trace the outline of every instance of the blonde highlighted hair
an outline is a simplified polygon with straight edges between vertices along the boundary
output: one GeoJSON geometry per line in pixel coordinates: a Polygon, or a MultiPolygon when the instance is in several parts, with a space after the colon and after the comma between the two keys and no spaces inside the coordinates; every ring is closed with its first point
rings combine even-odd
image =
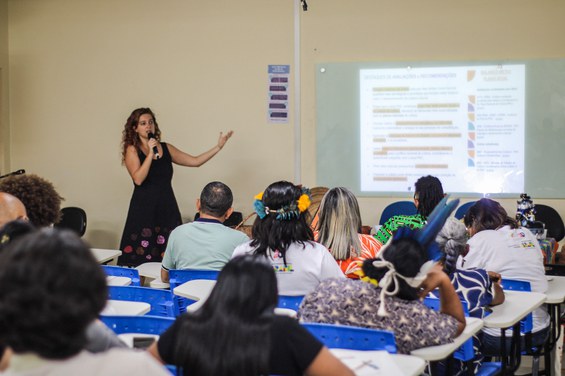
{"type": "Polygon", "coordinates": [[[318,242],[328,248],[333,256],[337,260],[344,260],[361,255],[362,248],[359,236],[362,227],[359,206],[356,198],[353,193],[346,188],[342,187],[337,187],[330,190],[325,194],[319,207],[318,238],[318,242]]]}

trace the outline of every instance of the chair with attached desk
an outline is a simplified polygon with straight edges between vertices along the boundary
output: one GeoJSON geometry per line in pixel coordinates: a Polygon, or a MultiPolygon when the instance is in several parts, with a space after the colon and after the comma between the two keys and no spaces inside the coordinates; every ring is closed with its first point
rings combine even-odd
{"type": "MultiPolygon", "coordinates": [[[[187,269],[183,270],[177,269],[170,269],[169,272],[169,279],[170,289],[172,292],[175,288],[184,283],[193,280],[201,279],[210,280],[217,280],[218,275],[220,271],[214,270],[203,270],[187,269]]],[[[180,312],[182,313],[186,312],[186,307],[195,301],[185,298],[175,296],[180,312]]]]}
{"type": "Polygon", "coordinates": [[[148,315],[164,317],[177,317],[180,313],[176,299],[170,290],[155,289],[146,287],[128,286],[109,286],[109,299],[117,300],[134,301],[145,302],[151,304],[151,309],[148,315]]]}
{"type": "Polygon", "coordinates": [[[131,278],[131,286],[141,286],[140,278],[138,270],[131,268],[122,267],[116,266],[103,265],[101,266],[104,270],[107,276],[119,276],[131,278]]]}
{"type": "MultiPolygon", "coordinates": [[[[546,369],[550,367],[551,361],[549,352],[544,352],[543,346],[539,347],[534,347],[528,346],[528,336],[530,336],[533,328],[533,317],[530,312],[524,319],[520,321],[520,332],[525,335],[527,348],[521,353],[532,356],[532,375],[537,375],[539,371],[539,360],[541,355],[545,355],[546,369]]],[[[514,291],[531,292],[531,285],[529,281],[507,279],[503,278],[501,282],[503,290],[514,291]]]]}
{"type": "MultiPolygon", "coordinates": [[[[472,338],[467,341],[453,353],[453,357],[465,363],[468,373],[472,374],[473,368],[474,368],[473,361],[475,354],[473,344],[473,340],[472,338]]],[[[476,373],[484,376],[495,375],[501,372],[501,362],[483,362],[476,373]]],[[[428,296],[424,299],[423,303],[428,307],[436,311],[439,311],[441,306],[440,299],[435,297],[428,296]]],[[[465,316],[469,317],[468,305],[466,301],[461,301],[465,316]]]]}
{"type": "Polygon", "coordinates": [[[280,308],[285,308],[290,309],[296,311],[298,311],[300,305],[304,297],[303,295],[297,296],[279,295],[278,303],[277,307],[280,308]]]}
{"type": "Polygon", "coordinates": [[[170,327],[174,323],[175,319],[171,318],[147,315],[141,316],[101,316],[99,319],[117,334],[130,333],[139,333],[156,335],[160,335],[170,327]]]}
{"type": "Polygon", "coordinates": [[[385,350],[392,354],[397,353],[397,348],[393,331],[379,330],[349,326],[315,323],[303,323],[302,325],[328,348],[338,348],[356,350],[385,350]]]}

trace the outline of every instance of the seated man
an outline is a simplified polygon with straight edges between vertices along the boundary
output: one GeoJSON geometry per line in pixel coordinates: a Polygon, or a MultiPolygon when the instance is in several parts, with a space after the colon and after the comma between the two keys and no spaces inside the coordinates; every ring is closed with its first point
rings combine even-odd
{"type": "Polygon", "coordinates": [[[96,320],[106,303],[107,297],[106,276],[85,244],[72,232],[46,228],[39,231],[34,231],[11,241],[0,253],[0,338],[0,342],[11,348],[14,354],[4,375],[126,375],[169,375],[166,370],[145,353],[118,348],[95,354],[85,351],[87,344],[87,328],[96,320]]]}
{"type": "Polygon", "coordinates": [[[16,197],[12,195],[5,192],[0,192],[0,227],[13,220],[22,220],[27,221],[28,219],[26,209],[23,203],[16,197]]]}
{"type": "Polygon", "coordinates": [[[12,195],[18,198],[26,208],[29,220],[35,227],[43,227],[50,226],[60,221],[60,210],[61,202],[63,199],[58,193],[51,182],[34,174],[26,174],[0,179],[0,192],[4,192],[12,195]]]}
{"type": "Polygon", "coordinates": [[[163,282],[169,282],[169,269],[185,269],[220,270],[230,260],[235,247],[250,240],[244,233],[224,226],[223,222],[232,214],[233,195],[229,187],[222,182],[211,182],[206,185],[196,203],[197,209],[200,213],[200,217],[193,222],[182,225],[176,228],[171,232],[164,257],[162,263],[161,278],[163,282]]]}

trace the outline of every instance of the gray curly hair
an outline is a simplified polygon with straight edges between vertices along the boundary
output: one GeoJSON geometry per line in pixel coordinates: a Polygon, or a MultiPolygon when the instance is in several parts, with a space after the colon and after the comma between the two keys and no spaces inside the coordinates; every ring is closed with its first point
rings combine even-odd
{"type": "Polygon", "coordinates": [[[461,222],[452,217],[445,222],[445,223],[442,229],[437,235],[436,240],[441,250],[444,254],[444,271],[449,274],[455,271],[457,259],[462,251],[465,249],[467,240],[467,234],[465,225],[461,222]]]}

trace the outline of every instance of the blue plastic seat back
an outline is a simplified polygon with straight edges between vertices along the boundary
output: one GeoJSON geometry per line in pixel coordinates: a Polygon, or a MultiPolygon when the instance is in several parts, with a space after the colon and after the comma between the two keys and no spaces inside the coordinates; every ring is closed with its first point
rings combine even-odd
{"type": "Polygon", "coordinates": [[[388,219],[396,215],[413,215],[417,214],[417,209],[415,205],[412,201],[398,201],[392,203],[385,207],[382,213],[379,221],[379,225],[383,225],[388,219]]]}
{"type": "MultiPolygon", "coordinates": [[[[501,282],[503,290],[516,291],[531,292],[531,286],[530,282],[521,280],[515,280],[502,278],[502,284],[501,282]]],[[[521,329],[521,333],[528,333],[532,331],[533,327],[533,317],[530,312],[520,323],[521,329]]]]}
{"type": "Polygon", "coordinates": [[[151,304],[151,309],[148,313],[148,315],[167,317],[177,317],[180,313],[177,302],[173,294],[170,290],[155,289],[143,287],[131,286],[109,286],[109,299],[130,301],[145,302],[151,304]]]}
{"type": "Polygon", "coordinates": [[[140,316],[101,316],[99,319],[117,334],[128,333],[138,333],[145,334],[160,335],[165,331],[173,324],[175,320],[174,318],[162,317],[146,315],[140,316]]]}
{"type": "MultiPolygon", "coordinates": [[[[454,358],[463,361],[469,361],[475,357],[472,338],[470,338],[453,353],[454,358]]],[[[423,303],[428,307],[436,311],[440,311],[440,299],[433,297],[428,296],[424,298],[423,303]]],[[[468,304],[466,301],[461,301],[465,317],[469,317],[469,313],[468,304]]]]}
{"type": "Polygon", "coordinates": [[[132,282],[131,285],[134,286],[141,286],[139,271],[137,269],[117,266],[101,265],[105,272],[109,276],[117,276],[126,277],[130,278],[132,282]]]}
{"type": "Polygon", "coordinates": [[[328,348],[337,348],[357,350],[385,350],[390,353],[395,354],[397,351],[394,334],[392,331],[381,330],[339,325],[312,323],[303,323],[302,325],[328,348]]]}
{"type": "Polygon", "coordinates": [[[502,374],[502,363],[500,362],[482,362],[480,367],[479,367],[475,373],[475,376],[492,376],[502,374]]]}
{"type": "Polygon", "coordinates": [[[286,308],[298,311],[300,305],[304,297],[303,295],[299,296],[295,296],[279,295],[278,303],[277,307],[280,308],[286,308]]]}
{"type": "MultiPolygon", "coordinates": [[[[220,271],[212,270],[202,270],[188,269],[184,270],[176,269],[170,269],[169,272],[169,281],[171,292],[175,288],[182,284],[191,280],[203,279],[208,280],[217,280],[218,275],[220,271]]],[[[180,313],[186,312],[186,307],[191,304],[192,304],[196,301],[189,299],[177,296],[175,296],[180,313]]]]}
{"type": "Polygon", "coordinates": [[[476,203],[476,201],[472,201],[463,204],[458,207],[455,212],[454,217],[459,220],[463,218],[467,212],[470,207],[476,203]]]}

